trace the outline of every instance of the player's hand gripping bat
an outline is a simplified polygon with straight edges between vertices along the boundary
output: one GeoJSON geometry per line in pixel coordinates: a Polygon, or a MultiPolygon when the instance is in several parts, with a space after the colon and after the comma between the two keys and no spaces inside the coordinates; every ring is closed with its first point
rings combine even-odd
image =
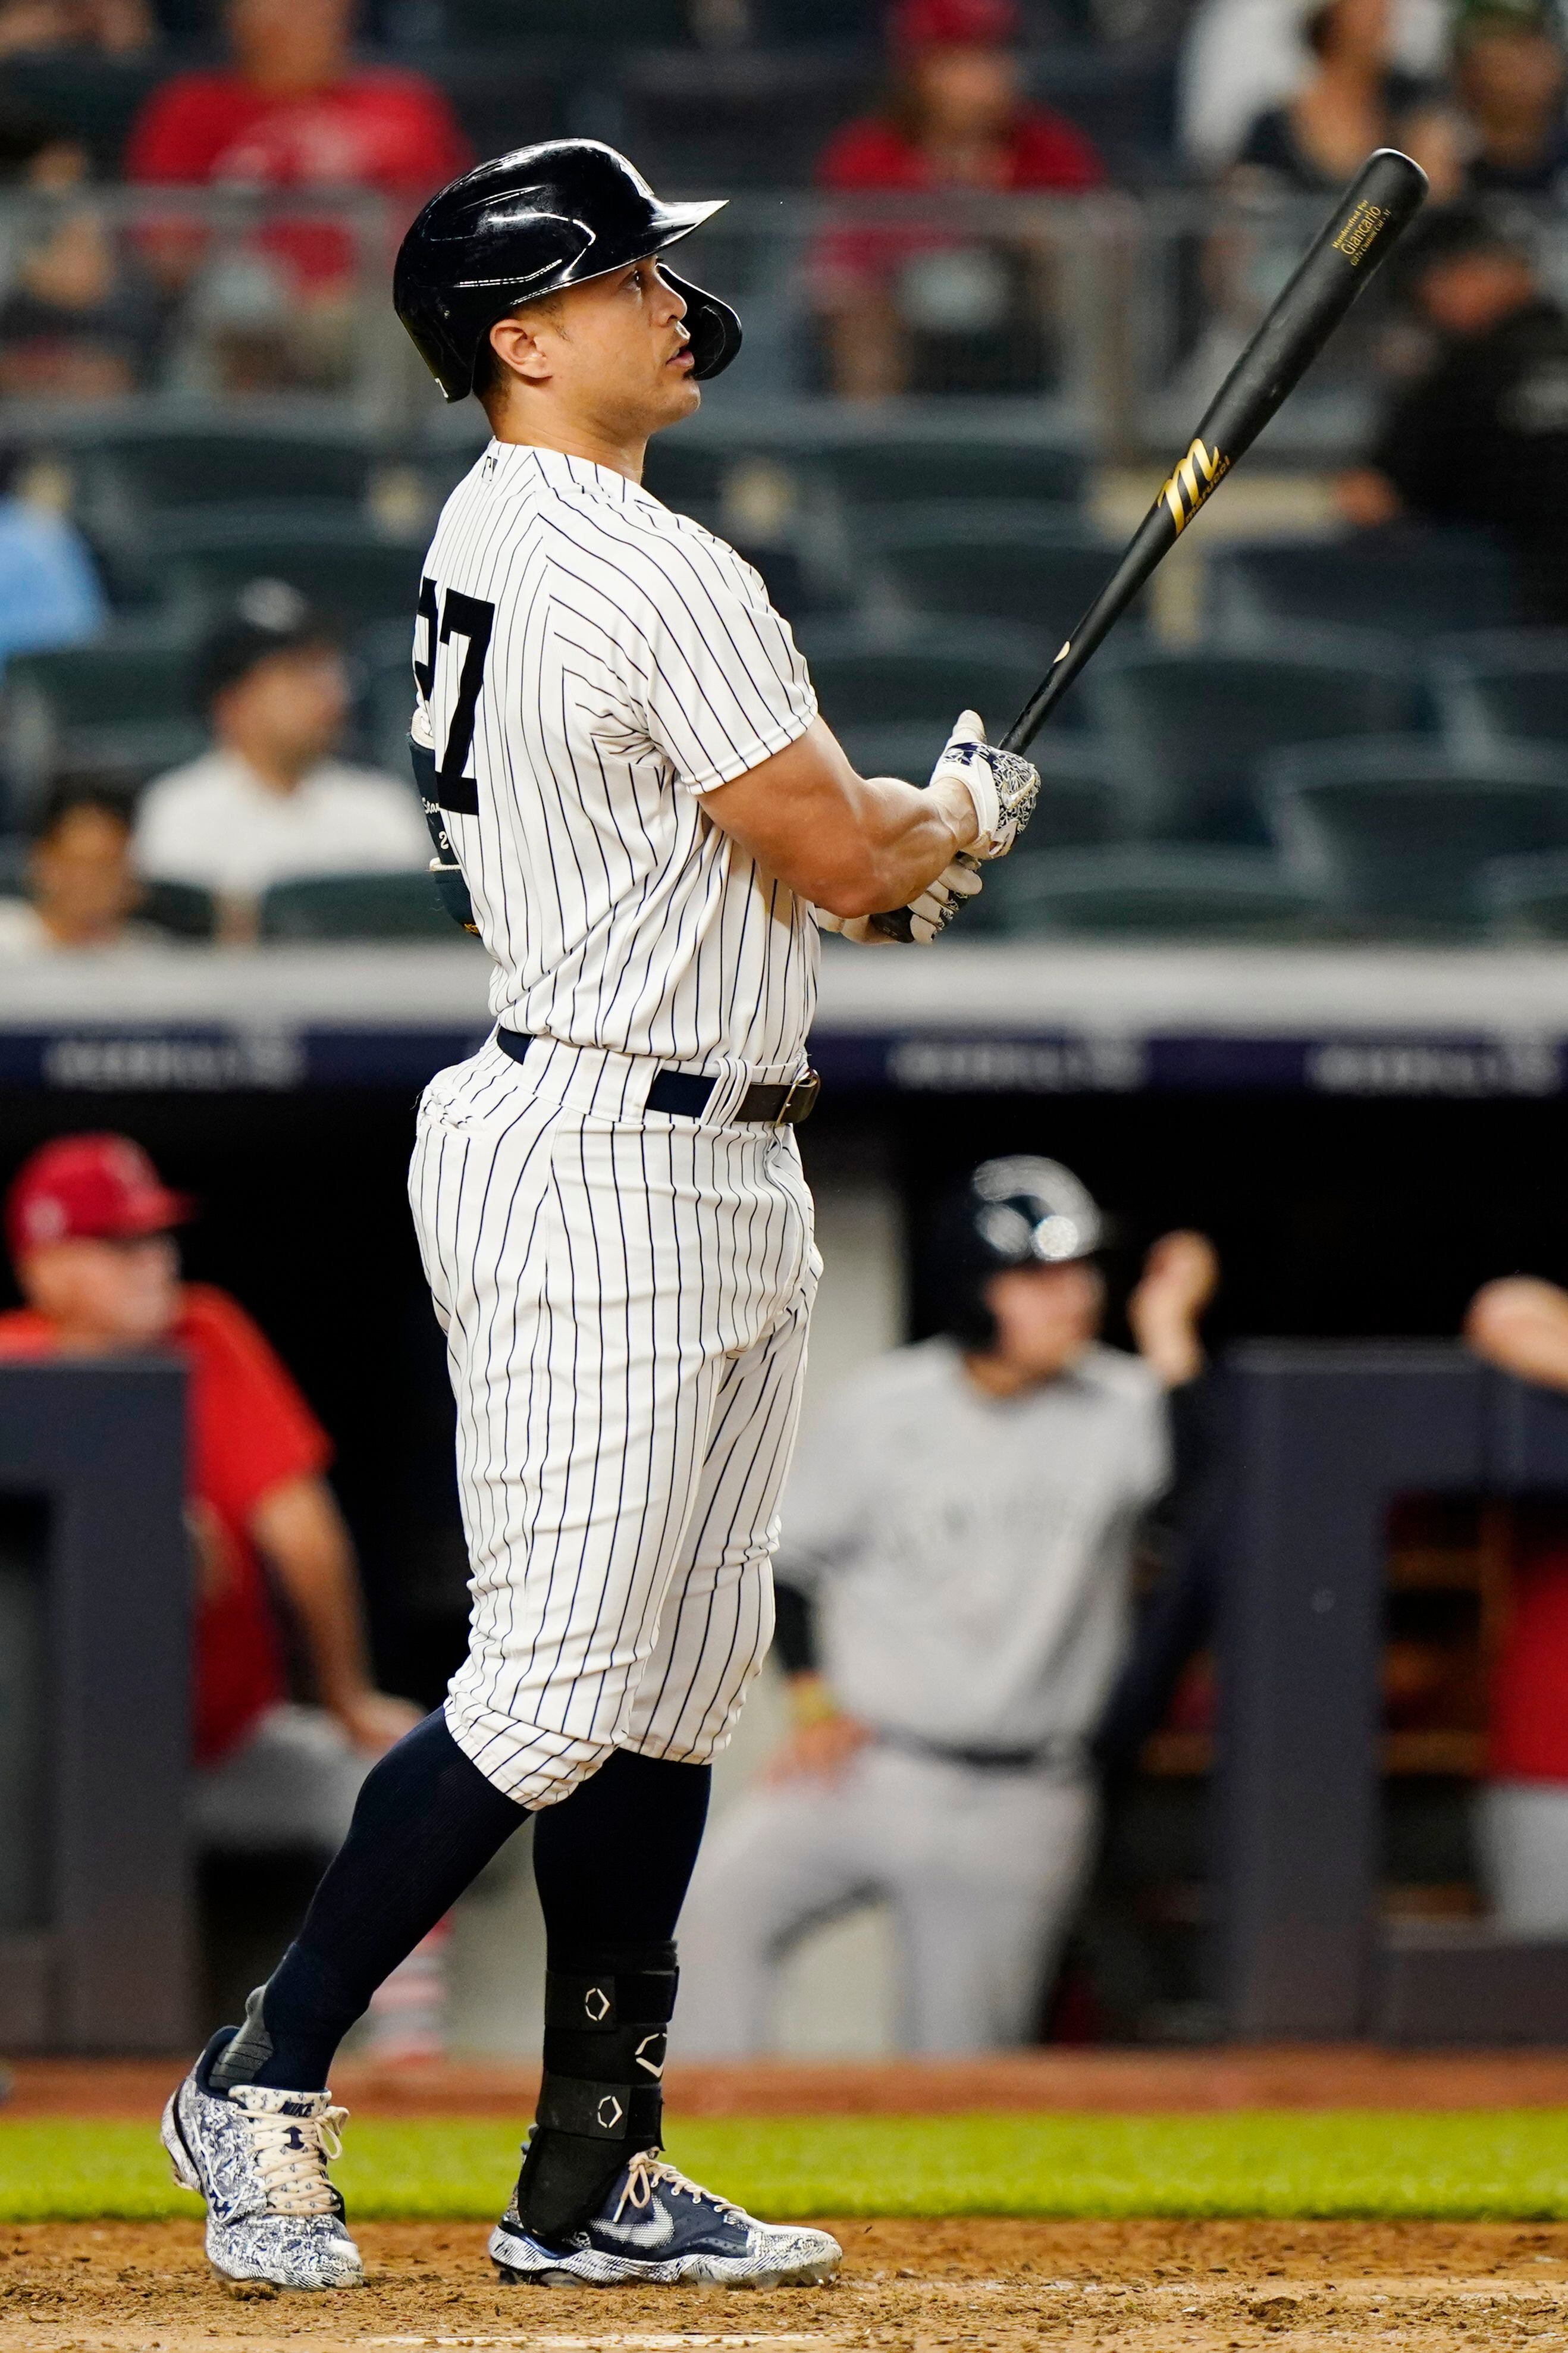
{"type": "MultiPolygon", "coordinates": [[[[1375,151],[1338,201],[1331,216],[1205,412],[1190,447],[1162,489],[1110,577],[1059,652],[1043,681],[1000,740],[1001,749],[1023,754],[1100,643],[1194,515],[1281,406],[1417,210],[1427,190],[1426,175],[1411,158],[1394,149],[1375,151]]],[[[907,910],[872,919],[894,937],[909,937],[907,910]]]]}

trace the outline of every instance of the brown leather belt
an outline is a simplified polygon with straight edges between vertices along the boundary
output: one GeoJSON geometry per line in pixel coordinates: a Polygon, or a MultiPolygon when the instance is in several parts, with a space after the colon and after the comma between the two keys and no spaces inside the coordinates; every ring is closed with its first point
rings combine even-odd
{"type": "MultiPolygon", "coordinates": [[[[816,1071],[810,1070],[791,1082],[755,1083],[749,1087],[737,1108],[728,1116],[734,1121],[781,1125],[800,1124],[811,1115],[820,1094],[821,1080],[816,1071]]],[[[705,1113],[719,1080],[662,1066],[653,1080],[647,1099],[647,1109],[668,1115],[700,1119],[705,1113]]],[[[497,1028],[496,1043],[515,1062],[522,1063],[533,1040],[531,1036],[497,1028]]]]}

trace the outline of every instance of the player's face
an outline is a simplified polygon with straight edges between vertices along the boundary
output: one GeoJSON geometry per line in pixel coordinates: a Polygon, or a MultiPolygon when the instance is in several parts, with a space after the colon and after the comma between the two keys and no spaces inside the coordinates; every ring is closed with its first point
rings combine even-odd
{"type": "Polygon", "coordinates": [[[154,1345],[168,1333],[179,1312],[178,1252],[173,1237],[161,1233],[127,1239],[73,1238],[43,1246],[28,1255],[17,1269],[21,1286],[30,1303],[58,1326],[68,1345],[79,1349],[121,1350],[154,1345]]]}
{"type": "Polygon", "coordinates": [[[653,259],[569,290],[561,303],[558,326],[545,321],[539,337],[550,366],[554,395],[570,413],[605,433],[624,438],[645,437],[690,414],[700,405],[700,390],[692,378],[683,297],[668,285],[653,259]]]}
{"type": "Polygon", "coordinates": [[[987,1282],[984,1296],[998,1328],[993,1354],[1002,1358],[1013,1372],[1029,1380],[1046,1380],[1066,1370],[1092,1342],[1099,1329],[1103,1302],[1102,1281],[1091,1263],[1075,1261],[1065,1264],[1018,1267],[998,1272],[987,1282]]]}
{"type": "Polygon", "coordinates": [[[349,714],[350,691],[344,662],[333,648],[307,646],[267,655],[219,699],[214,712],[220,734],[238,750],[256,755],[266,767],[304,768],[335,750],[349,714]]]}
{"type": "Polygon", "coordinates": [[[94,940],[113,934],[136,902],[139,888],[130,864],[128,827],[112,810],[84,805],[68,812],[34,850],[29,866],[35,902],[58,937],[68,942],[94,940]]]}
{"type": "Polygon", "coordinates": [[[1468,255],[1461,254],[1428,269],[1420,281],[1419,300],[1429,319],[1444,333],[1460,338],[1485,333],[1531,300],[1535,292],[1534,280],[1526,261],[1510,252],[1483,250],[1468,255]]]}

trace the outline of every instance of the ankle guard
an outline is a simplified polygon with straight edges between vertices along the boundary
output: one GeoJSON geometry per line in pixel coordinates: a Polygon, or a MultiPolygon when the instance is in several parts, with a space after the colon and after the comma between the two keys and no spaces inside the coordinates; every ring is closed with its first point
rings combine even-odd
{"type": "Polygon", "coordinates": [[[534,2127],[526,2147],[516,2196],[517,2213],[529,2233],[550,2246],[584,2224],[599,2208],[612,2180],[635,2153],[659,2146],[662,2135],[662,2072],[678,1979],[673,1942],[597,1955],[563,1957],[563,1966],[547,1969],[542,2079],[534,2127]]]}

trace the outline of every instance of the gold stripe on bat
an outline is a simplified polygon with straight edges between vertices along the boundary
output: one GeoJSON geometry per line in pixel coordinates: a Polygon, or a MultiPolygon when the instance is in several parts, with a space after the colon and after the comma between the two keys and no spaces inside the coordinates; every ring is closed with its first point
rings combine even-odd
{"type": "Polygon", "coordinates": [[[1228,469],[1229,461],[1216,450],[1209,450],[1200,438],[1194,438],[1184,459],[1179,462],[1161,491],[1155,504],[1163,503],[1170,512],[1178,535],[1228,469]]]}

